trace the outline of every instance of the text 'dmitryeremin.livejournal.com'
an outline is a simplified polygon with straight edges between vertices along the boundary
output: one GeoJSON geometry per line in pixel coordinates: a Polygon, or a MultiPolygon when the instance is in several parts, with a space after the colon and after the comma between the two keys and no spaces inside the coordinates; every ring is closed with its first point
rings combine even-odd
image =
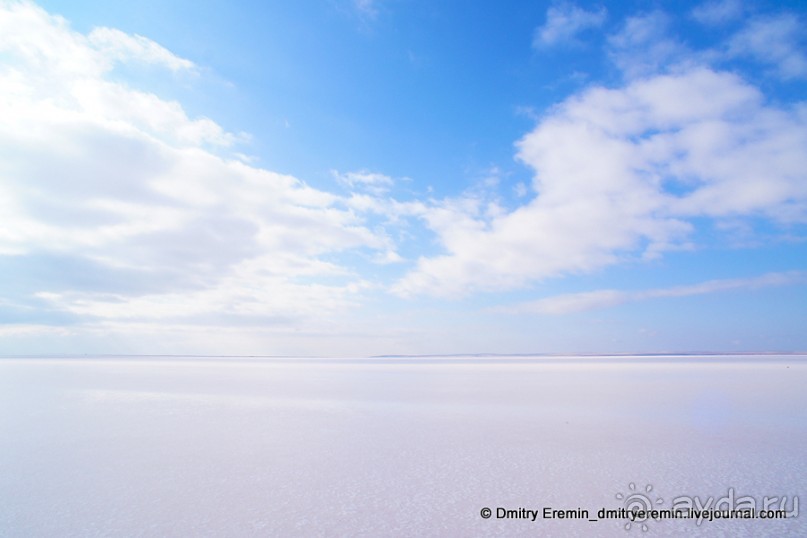
{"type": "Polygon", "coordinates": [[[635,483],[630,483],[624,490],[613,494],[614,503],[608,506],[590,507],[530,506],[483,506],[478,515],[485,520],[514,520],[536,522],[551,520],[587,521],[592,524],[608,521],[620,521],[626,530],[637,529],[647,531],[655,524],[661,524],[666,520],[691,520],[696,527],[718,521],[741,520],[779,520],[796,518],[799,514],[799,497],[795,495],[771,495],[759,496],[740,494],[733,488],[728,488],[723,495],[678,495],[667,500],[656,493],[652,485],[637,487],[635,483]]]}

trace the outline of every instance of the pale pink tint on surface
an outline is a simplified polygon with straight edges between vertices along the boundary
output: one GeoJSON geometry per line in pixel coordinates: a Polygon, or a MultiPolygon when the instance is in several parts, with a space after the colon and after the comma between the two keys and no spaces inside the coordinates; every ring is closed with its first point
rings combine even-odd
{"type": "Polygon", "coordinates": [[[625,521],[497,519],[495,509],[588,509],[594,519],[598,509],[625,506],[616,496],[639,492],[669,508],[672,499],[684,495],[720,498],[733,488],[737,496],[788,496],[787,508],[793,508],[792,496],[807,495],[807,365],[804,356],[489,358],[279,359],[196,358],[0,359],[0,537],[98,536],[612,536],[650,535],[805,536],[807,515],[776,521],[649,521],[647,534],[636,525],[625,531],[625,521]],[[481,508],[492,507],[495,516],[486,520],[479,516],[481,508]]]}

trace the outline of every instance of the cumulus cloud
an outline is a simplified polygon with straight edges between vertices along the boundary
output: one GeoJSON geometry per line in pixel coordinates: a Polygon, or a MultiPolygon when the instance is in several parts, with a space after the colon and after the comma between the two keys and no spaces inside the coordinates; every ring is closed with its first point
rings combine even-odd
{"type": "Polygon", "coordinates": [[[518,144],[518,158],[534,170],[533,199],[513,211],[495,214],[485,213],[483,201],[472,199],[449,200],[434,206],[424,218],[445,249],[444,255],[419,258],[416,268],[395,284],[394,290],[401,295],[425,293],[455,297],[476,290],[514,289],[548,277],[592,271],[628,259],[655,257],[668,250],[691,247],[695,219],[724,219],[763,218],[783,226],[807,222],[807,105],[802,102],[788,109],[768,105],[759,90],[735,75],[702,67],[677,73],[641,78],[619,88],[592,87],[554,107],[518,144]]]}
{"type": "Polygon", "coordinates": [[[807,281],[807,273],[795,271],[782,273],[771,273],[756,277],[740,279],[729,279],[713,280],[693,285],[679,286],[638,291],[601,290],[560,295],[507,307],[496,308],[497,312],[519,314],[532,313],[557,315],[610,307],[626,303],[643,301],[652,299],[694,296],[743,289],[756,289],[768,287],[788,285],[807,281]]]}
{"type": "MultiPolygon", "coordinates": [[[[377,171],[333,172],[334,178],[352,192],[341,196],[310,187],[297,178],[252,166],[234,150],[245,136],[231,133],[209,118],[189,116],[181,103],[122,84],[112,70],[133,63],[154,67],[159,75],[196,71],[194,64],[145,38],[106,28],[80,34],[62,20],[27,2],[0,3],[0,212],[0,317],[23,334],[60,334],[82,324],[98,329],[134,327],[143,335],[158,321],[166,335],[194,325],[268,327],[292,331],[302,320],[333,319],[380,285],[368,282],[341,261],[343,255],[359,252],[365,261],[387,264],[420,258],[391,288],[397,295],[461,296],[470,292],[516,289],[546,278],[596,270],[627,259],[649,258],[693,245],[696,220],[737,226],[757,218],[783,226],[807,222],[807,104],[771,105],[759,89],[735,74],[684,64],[667,71],[658,67],[676,56],[679,44],[663,37],[664,18],[657,13],[635,18],[610,39],[610,49],[632,75],[619,87],[592,86],[549,109],[517,144],[519,160],[533,172],[532,183],[518,183],[519,207],[506,210],[497,200],[497,173],[493,169],[483,186],[444,200],[396,200],[390,196],[395,180],[377,171]],[[413,220],[433,233],[441,253],[425,255],[431,245],[405,250],[396,244],[413,220]],[[60,330],[41,329],[49,323],[60,330]]],[[[567,5],[557,6],[547,43],[558,43],[603,22],[604,10],[588,12],[567,5]]],[[[659,289],[626,299],[625,292],[607,290],[549,300],[540,308],[559,311],[664,295],[659,289]]],[[[754,44],[736,48],[748,55],[754,44]]]]}
{"type": "Polygon", "coordinates": [[[306,319],[349,307],[368,284],[355,274],[323,257],[352,249],[378,250],[382,257],[390,250],[388,238],[368,228],[362,216],[339,197],[310,187],[294,177],[260,169],[211,150],[237,144],[241,137],[228,132],[208,118],[190,118],[180,104],[130,87],[107,76],[115,64],[136,62],[177,70],[193,70],[193,64],[147,39],[102,27],[86,35],[72,30],[66,22],[27,2],[0,3],[0,50],[5,56],[0,69],[0,153],[0,272],[25,286],[4,290],[6,322],[12,322],[26,311],[40,311],[42,324],[56,311],[80,321],[165,320],[200,323],[216,319],[262,320],[277,323],[292,319],[306,319]]]}
{"type": "Polygon", "coordinates": [[[3,37],[0,47],[23,57],[29,65],[65,74],[92,76],[108,70],[118,63],[136,62],[162,67],[175,71],[195,71],[193,62],[177,56],[150,39],[137,35],[130,35],[116,29],[102,27],[94,29],[86,36],[73,32],[64,18],[49,15],[29,2],[4,2],[2,4],[3,15],[0,19],[0,33],[3,37]]]}
{"type": "Polygon", "coordinates": [[[571,3],[564,3],[550,7],[547,11],[545,24],[536,29],[534,36],[533,47],[542,48],[572,42],[576,39],[577,35],[588,29],[600,27],[606,21],[607,11],[603,6],[598,9],[586,10],[571,3]]]}

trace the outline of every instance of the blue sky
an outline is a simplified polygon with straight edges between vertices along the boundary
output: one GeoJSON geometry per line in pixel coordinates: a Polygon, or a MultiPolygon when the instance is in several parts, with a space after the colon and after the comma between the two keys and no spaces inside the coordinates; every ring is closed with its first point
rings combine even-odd
{"type": "Polygon", "coordinates": [[[419,353],[529,353],[807,350],[807,92],[807,10],[797,2],[477,2],[406,0],[313,0],[302,2],[12,2],[0,1],[0,337],[0,353],[170,353],[324,355],[419,353]]]}

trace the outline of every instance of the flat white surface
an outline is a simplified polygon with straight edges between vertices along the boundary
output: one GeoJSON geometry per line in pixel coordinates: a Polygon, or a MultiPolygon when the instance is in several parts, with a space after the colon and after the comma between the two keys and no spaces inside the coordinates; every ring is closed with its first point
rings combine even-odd
{"type": "Polygon", "coordinates": [[[649,521],[647,532],[624,529],[625,521],[496,519],[495,509],[587,508],[590,512],[624,506],[614,495],[631,493],[629,483],[666,503],[680,495],[720,498],[733,488],[737,496],[807,496],[807,365],[804,356],[623,358],[400,358],[347,360],[195,358],[0,359],[0,537],[88,536],[586,536],[807,536],[807,513],[786,521],[649,521]],[[484,521],[478,513],[491,506],[495,517],[484,521]]]}

